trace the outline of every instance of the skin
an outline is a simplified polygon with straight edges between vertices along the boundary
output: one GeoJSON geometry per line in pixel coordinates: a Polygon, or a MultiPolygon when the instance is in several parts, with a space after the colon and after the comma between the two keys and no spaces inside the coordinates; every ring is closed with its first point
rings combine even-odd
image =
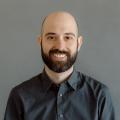
{"type": "MultiPolygon", "coordinates": [[[[83,37],[81,36],[78,37],[78,31],[77,24],[74,17],[69,13],[68,12],[60,11],[59,12],[55,12],[48,15],[45,20],[42,27],[42,31],[41,35],[38,36],[37,40],[40,46],[42,46],[44,53],[48,54],[50,49],[57,49],[62,50],[69,51],[72,56],[76,51],[76,48],[78,52],[79,51],[83,41],[83,37]]],[[[50,69],[45,65],[45,70],[48,75],[55,84],[59,84],[65,80],[73,71],[73,64],[69,69],[64,72],[59,73],[55,72],[50,69]]],[[[66,56],[62,57],[58,57],[52,56],[52,59],[56,61],[63,61],[67,59],[66,56]]]]}

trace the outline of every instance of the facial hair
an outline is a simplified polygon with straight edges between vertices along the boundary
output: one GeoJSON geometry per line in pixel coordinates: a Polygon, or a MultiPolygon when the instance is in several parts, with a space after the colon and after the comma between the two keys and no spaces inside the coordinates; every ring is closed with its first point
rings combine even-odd
{"type": "Polygon", "coordinates": [[[72,55],[71,56],[70,52],[66,51],[62,51],[58,49],[51,49],[48,54],[48,55],[45,53],[44,53],[42,45],[41,46],[41,52],[42,58],[44,62],[47,66],[48,68],[55,72],[59,73],[67,71],[68,69],[72,67],[72,66],[75,62],[77,57],[78,52],[77,47],[78,49],[78,45],[77,45],[75,53],[72,55]],[[52,56],[54,54],[65,54],[67,57],[67,59],[63,61],[55,61],[51,58],[51,54],[52,56]]]}

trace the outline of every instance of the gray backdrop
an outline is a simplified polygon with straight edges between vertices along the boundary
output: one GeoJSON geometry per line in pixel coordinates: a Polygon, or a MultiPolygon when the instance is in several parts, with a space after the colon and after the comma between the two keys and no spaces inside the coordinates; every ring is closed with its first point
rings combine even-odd
{"type": "Polygon", "coordinates": [[[93,77],[107,85],[109,87],[114,104],[116,112],[116,119],[120,120],[120,59],[120,39],[119,41],[120,35],[120,0],[0,0],[0,120],[2,120],[4,113],[9,93],[11,88],[28,79],[42,71],[43,63],[40,54],[40,49],[36,42],[36,38],[40,31],[40,24],[42,21],[44,16],[53,11],[64,10],[71,12],[75,16],[77,17],[77,20],[80,25],[81,34],[83,35],[84,39],[84,43],[79,54],[76,64],[76,67],[81,71],[93,77]]]}

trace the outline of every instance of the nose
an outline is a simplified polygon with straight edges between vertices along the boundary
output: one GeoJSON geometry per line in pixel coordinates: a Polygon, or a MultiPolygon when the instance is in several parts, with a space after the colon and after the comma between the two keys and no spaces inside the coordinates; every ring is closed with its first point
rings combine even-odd
{"type": "Polygon", "coordinates": [[[61,37],[60,37],[56,40],[55,47],[56,48],[60,50],[65,50],[66,48],[65,49],[66,45],[66,44],[63,38],[61,37]]]}

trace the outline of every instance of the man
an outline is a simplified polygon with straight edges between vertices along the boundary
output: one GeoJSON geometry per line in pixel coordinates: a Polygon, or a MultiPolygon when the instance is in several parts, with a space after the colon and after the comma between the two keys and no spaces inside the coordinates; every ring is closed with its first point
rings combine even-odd
{"type": "Polygon", "coordinates": [[[78,27],[74,17],[69,13],[59,11],[61,12],[56,12],[52,13],[46,17],[42,25],[41,35],[38,38],[38,42],[41,47],[41,53],[43,60],[45,64],[43,72],[27,81],[26,81],[12,89],[8,101],[5,114],[5,120],[115,120],[114,115],[114,111],[111,99],[108,88],[103,84],[84,74],[73,69],[73,65],[76,59],[79,50],[82,44],[83,40],[82,36],[78,36],[78,27]]]}

